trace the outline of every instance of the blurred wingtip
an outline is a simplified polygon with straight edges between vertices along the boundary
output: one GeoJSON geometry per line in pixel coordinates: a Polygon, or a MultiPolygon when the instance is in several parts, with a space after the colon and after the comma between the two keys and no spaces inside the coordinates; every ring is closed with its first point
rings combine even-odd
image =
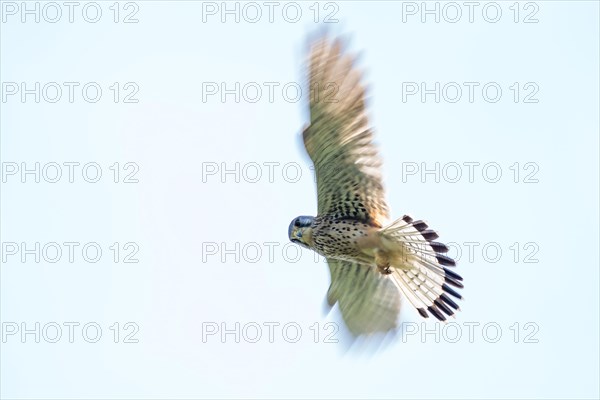
{"type": "Polygon", "coordinates": [[[305,147],[303,136],[303,133],[304,129],[310,124],[305,124],[304,128],[299,132],[295,135],[295,142],[298,149],[299,154],[301,154],[302,158],[310,165],[312,165],[312,161],[305,147]]]}

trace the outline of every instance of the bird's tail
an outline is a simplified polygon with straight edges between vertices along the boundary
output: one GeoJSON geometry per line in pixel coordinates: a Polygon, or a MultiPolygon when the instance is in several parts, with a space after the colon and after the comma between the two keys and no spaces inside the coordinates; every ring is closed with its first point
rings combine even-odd
{"type": "Polygon", "coordinates": [[[448,247],[442,243],[434,241],[439,237],[437,233],[429,228],[425,222],[419,220],[415,221],[410,217],[406,215],[400,219],[381,229],[380,233],[386,248],[395,248],[394,257],[390,259],[391,272],[390,277],[409,301],[417,310],[421,316],[428,318],[430,313],[439,320],[445,321],[447,316],[452,316],[459,307],[451,297],[462,299],[461,295],[451,287],[463,288],[462,277],[449,268],[457,266],[455,261],[443,253],[448,253],[448,247]]]}

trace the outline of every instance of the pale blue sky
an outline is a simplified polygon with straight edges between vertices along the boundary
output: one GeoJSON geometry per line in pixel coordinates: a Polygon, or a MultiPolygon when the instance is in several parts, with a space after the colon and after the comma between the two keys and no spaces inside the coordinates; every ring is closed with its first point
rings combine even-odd
{"type": "MultiPolygon", "coordinates": [[[[78,8],[69,24],[65,7],[58,23],[21,21],[21,14],[3,2],[0,75],[6,100],[1,103],[1,157],[5,174],[14,164],[98,162],[103,174],[98,183],[87,183],[77,169],[74,181],[20,183],[20,175],[8,175],[1,188],[3,254],[0,309],[4,332],[15,324],[62,324],[63,336],[57,343],[11,335],[1,345],[1,395],[6,398],[323,397],[380,398],[462,398],[557,397],[595,398],[599,397],[598,104],[598,2],[520,2],[517,24],[511,2],[500,3],[501,17],[497,24],[484,20],[482,6],[494,17],[490,3],[482,2],[469,24],[467,7],[458,23],[406,14],[422,2],[335,2],[337,6],[321,4],[317,25],[311,3],[298,3],[303,15],[297,23],[287,22],[277,7],[271,24],[265,13],[259,22],[220,20],[220,14],[203,16],[203,2],[140,2],[120,7],[119,20],[133,11],[139,23],[113,23],[112,3],[101,3],[102,15],[98,23],[85,22],[78,8]],[[305,97],[295,103],[286,100],[280,88],[289,82],[303,83],[303,61],[307,35],[323,28],[323,17],[333,11],[339,23],[327,24],[332,33],[349,35],[351,51],[359,51],[371,90],[371,113],[382,155],[389,204],[395,218],[407,214],[428,221],[444,241],[455,243],[462,253],[457,270],[466,279],[462,311],[437,342],[432,334],[423,339],[419,317],[407,304],[400,319],[419,332],[368,356],[345,351],[345,344],[325,343],[327,321],[339,322],[337,310],[325,316],[322,305],[329,282],[328,268],[305,249],[299,256],[287,244],[287,226],[293,217],[316,213],[314,180],[297,136],[306,120],[305,97]],[[7,255],[6,243],[96,242],[104,254],[98,263],[85,262],[78,251],[72,264],[65,253],[58,263],[20,261],[20,255],[7,255]],[[66,86],[58,103],[9,94],[19,83],[79,82],[70,104],[66,86]],[[423,82],[430,88],[457,81],[464,90],[458,103],[413,96],[402,102],[403,85],[423,82]],[[255,82],[266,91],[257,103],[215,95],[202,102],[202,86],[209,81],[230,87],[255,82]],[[221,324],[264,327],[259,343],[202,335],[203,326],[221,324]],[[71,344],[64,322],[97,323],[104,332],[98,343],[86,343],[79,330],[71,344]],[[266,339],[268,322],[298,324],[303,333],[298,343],[288,343],[277,329],[273,344],[266,339]],[[119,321],[122,342],[125,322],[137,323],[136,343],[114,343],[112,325],[119,321]],[[94,81],[104,90],[97,104],[83,100],[80,87],[94,81]],[[113,263],[115,241],[120,243],[119,261],[133,250],[123,244],[135,242],[139,263],[113,263]],[[127,161],[137,164],[136,183],[114,183],[114,162],[120,162],[119,182],[134,168],[124,169],[127,161]],[[484,100],[480,88],[491,82],[503,89],[498,103],[484,100]],[[491,184],[492,172],[482,176],[483,165],[500,166],[501,180],[491,184]],[[433,169],[440,162],[440,183],[430,174],[421,179],[422,167],[433,169]],[[474,101],[468,102],[466,82],[477,82],[474,101]],[[221,172],[240,163],[240,180],[221,172]],[[271,103],[264,82],[278,82],[271,103]],[[234,248],[239,243],[239,262],[221,250],[234,248]],[[469,182],[467,163],[477,163],[473,182],[469,182]],[[137,87],[136,103],[120,102],[137,87]],[[462,179],[451,184],[456,165],[461,166],[462,179]],[[497,343],[490,343],[497,325],[503,332],[497,343]],[[114,82],[119,82],[119,103],[113,102],[114,82]],[[536,103],[522,102],[537,87],[536,103]],[[318,321],[320,336],[315,344],[312,329],[318,321]],[[514,82],[519,84],[519,102],[514,103],[514,82]],[[467,256],[470,242],[476,242],[472,260],[467,256]],[[463,336],[452,344],[456,325],[463,336]],[[475,328],[472,344],[468,339],[469,325],[475,328]],[[257,164],[262,178],[253,184],[257,164]],[[538,23],[522,23],[527,14],[538,23]],[[268,164],[275,169],[270,183],[268,164]],[[492,325],[486,337],[481,328],[492,325]],[[417,165],[417,175],[406,175],[417,165]],[[298,164],[302,175],[294,180],[298,164]]],[[[344,341],[342,330],[333,336],[344,341]]]]}

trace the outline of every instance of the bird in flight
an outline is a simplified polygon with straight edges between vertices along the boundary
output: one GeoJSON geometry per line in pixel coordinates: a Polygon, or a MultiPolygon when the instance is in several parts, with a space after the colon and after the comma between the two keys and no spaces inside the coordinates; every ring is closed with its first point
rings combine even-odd
{"type": "Polygon", "coordinates": [[[395,330],[402,297],[406,298],[424,319],[431,315],[443,322],[460,308],[455,300],[463,297],[454,289],[463,288],[462,277],[450,269],[456,266],[455,261],[444,254],[448,252],[448,246],[435,240],[439,237],[425,222],[406,216],[390,222],[381,175],[381,160],[372,141],[373,133],[366,114],[365,93],[361,72],[355,67],[354,57],[344,52],[340,41],[322,37],[311,44],[309,53],[310,123],[302,133],[304,145],[314,165],[317,183],[318,211],[316,216],[299,216],[290,222],[288,234],[291,241],[315,251],[326,258],[331,273],[331,282],[327,295],[328,304],[332,306],[338,303],[344,321],[353,335],[364,335],[395,330]]]}

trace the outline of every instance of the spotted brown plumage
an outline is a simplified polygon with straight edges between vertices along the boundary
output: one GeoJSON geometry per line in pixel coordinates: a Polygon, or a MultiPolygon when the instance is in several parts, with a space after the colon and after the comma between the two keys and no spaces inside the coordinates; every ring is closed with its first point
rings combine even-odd
{"type": "Polygon", "coordinates": [[[317,179],[318,205],[318,215],[331,214],[338,218],[350,217],[377,225],[388,218],[388,208],[384,198],[384,193],[380,170],[381,162],[376,149],[372,142],[373,134],[369,126],[365,108],[365,89],[361,83],[361,73],[353,67],[353,59],[348,55],[341,55],[341,42],[335,41],[331,46],[325,39],[314,44],[310,55],[309,78],[311,90],[310,108],[311,123],[303,132],[304,145],[313,162],[317,179]],[[333,87],[333,92],[326,90],[333,87]],[[334,93],[328,96],[324,93],[334,93]]]}
{"type": "Polygon", "coordinates": [[[288,233],[290,240],[313,250],[327,258],[331,274],[331,283],[327,296],[330,306],[338,303],[343,319],[351,332],[358,335],[393,330],[396,326],[402,296],[407,299],[424,318],[431,315],[440,320],[444,320],[460,308],[452,298],[460,299],[461,295],[451,287],[462,288],[462,278],[448,268],[455,266],[455,262],[444,254],[449,250],[444,244],[435,241],[439,235],[425,223],[405,216],[391,223],[381,175],[381,161],[373,141],[373,132],[366,113],[365,92],[361,73],[354,65],[353,57],[345,53],[339,40],[331,41],[324,37],[312,43],[309,56],[310,124],[302,131],[305,147],[314,164],[317,181],[318,212],[316,217],[298,217],[291,222],[288,233]]]}

